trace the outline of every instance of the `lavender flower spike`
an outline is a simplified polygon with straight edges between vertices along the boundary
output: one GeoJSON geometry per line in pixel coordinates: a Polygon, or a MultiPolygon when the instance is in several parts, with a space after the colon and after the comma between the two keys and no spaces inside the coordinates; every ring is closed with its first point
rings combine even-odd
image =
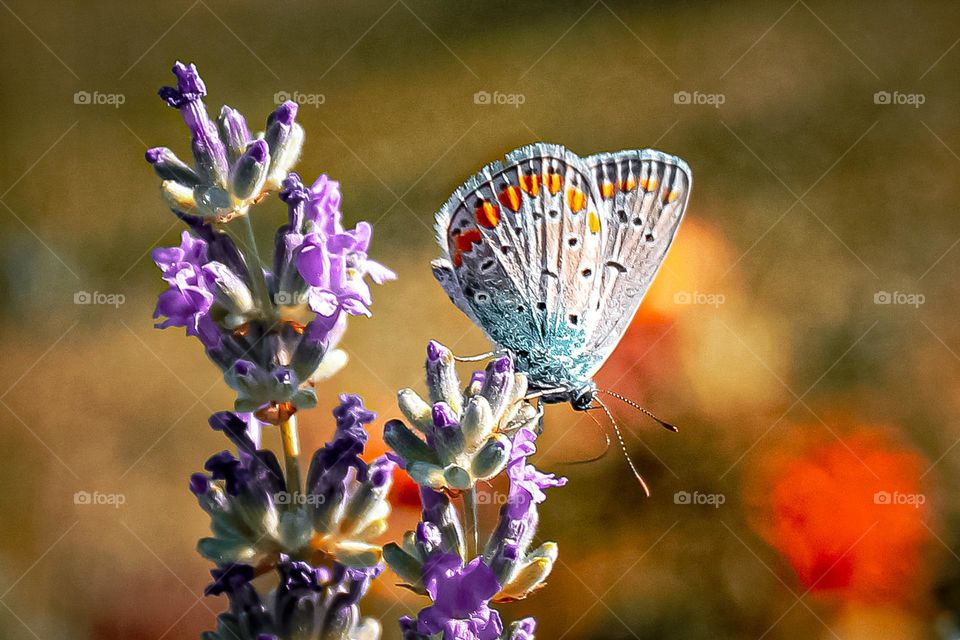
{"type": "Polygon", "coordinates": [[[255,413],[261,419],[281,426],[299,410],[315,406],[313,385],[337,372],[346,363],[346,353],[336,347],[345,330],[348,315],[371,315],[372,295],[368,282],[381,283],[395,277],[394,273],[368,257],[372,227],[363,221],[351,230],[342,226],[340,185],[323,175],[308,189],[296,174],[289,173],[302,148],[303,130],[296,122],[297,104],[288,101],[280,105],[267,117],[263,134],[252,135],[242,114],[229,107],[222,107],[216,124],[210,120],[203,99],[208,92],[194,65],[175,64],[176,86],[160,89],[161,98],[181,112],[189,130],[194,154],[193,167],[179,159],[168,147],[155,147],[146,152],[146,159],[162,179],[162,194],[175,214],[190,228],[180,246],[155,250],[154,258],[169,286],[159,298],[155,313],[160,328],[181,326],[200,339],[209,358],[220,367],[229,386],[237,392],[234,410],[255,413]],[[283,184],[281,199],[288,205],[289,221],[277,230],[274,257],[260,255],[249,218],[239,227],[233,220],[246,217],[251,207],[283,184]]]}
{"type": "Polygon", "coordinates": [[[225,187],[228,169],[227,153],[214,124],[209,118],[202,99],[207,93],[206,88],[194,64],[186,65],[178,61],[173,68],[173,72],[177,78],[177,87],[162,87],[159,92],[160,97],[169,105],[180,110],[185,122],[191,133],[193,155],[201,174],[211,183],[225,187]]]}
{"type": "Polygon", "coordinates": [[[398,393],[398,406],[414,429],[397,420],[386,423],[384,439],[397,453],[411,477],[421,486],[439,489],[463,490],[474,486],[477,481],[488,480],[503,471],[510,456],[511,444],[509,435],[525,427],[533,427],[538,417],[537,410],[523,399],[527,390],[526,375],[515,372],[510,357],[494,359],[482,374],[476,375],[468,386],[462,390],[454,366],[453,353],[435,340],[427,345],[426,372],[429,402],[409,388],[398,393]]]}
{"type": "Polygon", "coordinates": [[[283,179],[298,159],[304,138],[303,129],[295,122],[296,104],[291,102],[282,104],[267,118],[266,131],[261,139],[254,140],[242,115],[234,109],[223,107],[216,123],[211,120],[203,100],[208,92],[194,64],[176,63],[173,68],[177,86],[160,88],[159,95],[169,105],[179,110],[190,132],[194,166],[190,167],[165,147],[156,147],[147,152],[147,160],[163,180],[161,187],[165,199],[175,212],[197,216],[206,221],[221,224],[247,214],[249,207],[267,193],[278,189],[283,179]]]}

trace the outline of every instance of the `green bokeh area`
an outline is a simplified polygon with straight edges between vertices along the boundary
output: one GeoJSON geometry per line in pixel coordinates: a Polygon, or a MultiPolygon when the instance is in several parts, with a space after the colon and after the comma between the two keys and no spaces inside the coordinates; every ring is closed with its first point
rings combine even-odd
{"type": "MultiPolygon", "coordinates": [[[[540,538],[557,541],[562,553],[548,585],[525,601],[499,607],[506,619],[537,615],[541,638],[770,638],[933,638],[960,598],[956,495],[960,456],[960,330],[956,321],[960,243],[960,7],[956,3],[848,2],[426,2],[40,2],[0,1],[2,159],[0,163],[0,405],[5,441],[0,487],[0,638],[153,640],[198,637],[224,603],[200,597],[210,568],[193,550],[208,523],[187,489],[187,477],[226,444],[205,425],[208,414],[231,407],[231,395],[197,344],[177,330],[155,331],[150,317],[161,283],[148,252],[176,242],[181,227],[159,200],[158,180],[143,160],[145,148],[162,145],[188,156],[188,139],[178,115],[155,96],[175,60],[196,62],[208,87],[211,112],[227,102],[259,127],[279,96],[302,101],[298,119],[308,134],[298,172],[309,180],[324,172],[342,184],[345,221],[374,223],[373,257],[397,270],[399,280],[374,290],[374,318],[353,321],[344,342],[352,363],[318,392],[320,408],[302,416],[304,448],[318,447],[330,436],[337,392],[361,393],[383,421],[396,416],[395,390],[421,384],[424,345],[435,337],[465,355],[487,349],[482,334],[454,309],[430,275],[434,213],[454,188],[485,163],[534,140],[562,143],[580,154],[653,146],[683,157],[694,170],[693,196],[675,250],[687,258],[664,269],[661,300],[691,292],[723,296],[724,304],[675,305],[633,334],[629,355],[605,378],[683,428],[672,436],[617,405],[628,448],[655,491],[645,500],[615,447],[597,462],[571,466],[602,451],[605,439],[589,417],[551,407],[538,465],[571,478],[543,505],[540,538]],[[761,532],[751,509],[753,470],[796,435],[843,443],[841,424],[884,425],[902,450],[918,457],[927,504],[915,599],[884,606],[810,592],[761,532]],[[683,491],[725,496],[722,506],[684,504],[674,496],[683,491]],[[121,504],[77,504],[77,491],[124,497],[121,504]]],[[[364,602],[366,614],[383,616],[385,638],[397,638],[395,619],[425,606],[387,574],[364,602]]],[[[286,213],[275,197],[257,209],[254,224],[264,247],[286,213]]],[[[398,504],[394,537],[415,522],[415,511],[398,504]]]]}

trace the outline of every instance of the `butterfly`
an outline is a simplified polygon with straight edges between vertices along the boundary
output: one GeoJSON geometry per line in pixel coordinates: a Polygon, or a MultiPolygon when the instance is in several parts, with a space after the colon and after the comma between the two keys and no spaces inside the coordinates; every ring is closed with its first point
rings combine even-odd
{"type": "MultiPolygon", "coordinates": [[[[455,305],[479,327],[495,345],[513,354],[517,370],[527,373],[530,390],[545,403],[569,402],[575,410],[593,409],[599,391],[592,378],[619,343],[664,260],[679,227],[691,192],[692,178],[688,165],[676,156],[649,149],[602,153],[583,158],[559,145],[536,143],[511,151],[504,159],[487,165],[455,191],[436,215],[436,232],[443,256],[431,263],[434,275],[455,305]]],[[[676,429],[620,395],[606,391],[649,415],[667,428],[676,429]]],[[[628,462],[648,494],[649,490],[627,455],[628,462]]],[[[601,401],[614,426],[625,454],[626,450],[616,424],[601,401]]]]}
{"type": "Polygon", "coordinates": [[[436,233],[443,255],[431,263],[434,275],[456,306],[480,327],[494,344],[514,354],[517,370],[527,373],[530,387],[546,403],[569,402],[576,410],[590,409],[599,391],[592,378],[619,343],[669,250],[687,205],[692,183],[691,170],[681,158],[650,149],[602,153],[583,158],[559,145],[536,143],[511,151],[504,159],[487,165],[455,191],[436,215],[436,233]]]}

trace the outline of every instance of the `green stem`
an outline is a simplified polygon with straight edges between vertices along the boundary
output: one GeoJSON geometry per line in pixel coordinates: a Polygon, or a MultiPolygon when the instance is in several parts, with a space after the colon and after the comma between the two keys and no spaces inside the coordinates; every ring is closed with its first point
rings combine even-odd
{"type": "Polygon", "coordinates": [[[247,241],[251,250],[252,258],[248,267],[253,285],[255,298],[259,299],[263,314],[266,316],[273,308],[269,295],[265,276],[263,270],[250,215],[243,215],[246,229],[247,241]]]}
{"type": "Polygon", "coordinates": [[[293,497],[301,493],[300,474],[299,460],[298,459],[300,451],[296,416],[294,414],[280,426],[285,462],[287,491],[293,497]]]}
{"type": "Polygon", "coordinates": [[[478,514],[476,490],[476,486],[472,486],[463,493],[464,514],[466,531],[465,534],[467,546],[467,559],[469,560],[479,553],[479,537],[478,514]]]}

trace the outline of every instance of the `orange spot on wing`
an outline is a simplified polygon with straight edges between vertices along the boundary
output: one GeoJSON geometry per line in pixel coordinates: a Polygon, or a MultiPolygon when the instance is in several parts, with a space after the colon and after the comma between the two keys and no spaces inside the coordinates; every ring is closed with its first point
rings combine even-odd
{"type": "Polygon", "coordinates": [[[474,245],[481,242],[483,238],[479,229],[467,229],[461,233],[454,235],[453,241],[454,247],[452,258],[453,265],[458,268],[462,266],[463,262],[463,253],[472,251],[474,245]]]}
{"type": "Polygon", "coordinates": [[[649,179],[645,178],[641,180],[640,185],[644,191],[652,191],[656,189],[659,184],[657,178],[651,178],[649,179]]]}
{"type": "Polygon", "coordinates": [[[621,180],[618,185],[620,191],[625,192],[632,191],[637,186],[637,182],[635,178],[631,176],[624,180],[621,180]]]}
{"type": "Polygon", "coordinates": [[[499,193],[498,198],[501,204],[516,213],[520,209],[522,200],[521,192],[518,187],[512,185],[508,185],[499,193]]]}
{"type": "Polygon", "coordinates": [[[571,188],[566,191],[566,197],[567,205],[573,213],[578,213],[586,206],[586,197],[584,193],[578,189],[571,188]]]}
{"type": "Polygon", "coordinates": [[[672,191],[668,194],[667,198],[667,202],[670,203],[675,202],[680,196],[680,192],[678,191],[672,191]]]}
{"type": "Polygon", "coordinates": [[[599,232],[600,228],[600,221],[599,217],[596,212],[591,210],[588,214],[588,226],[591,233],[595,234],[599,232]]]}
{"type": "Polygon", "coordinates": [[[604,199],[610,199],[614,197],[616,190],[616,186],[611,182],[605,179],[601,186],[601,194],[604,199]]]}
{"type": "Polygon", "coordinates": [[[536,197],[539,195],[541,180],[541,176],[534,174],[522,174],[520,177],[520,185],[523,191],[532,197],[536,197]]]}
{"type": "Polygon", "coordinates": [[[482,233],[477,229],[468,229],[455,237],[455,242],[457,251],[462,252],[467,252],[471,251],[474,245],[480,243],[482,240],[482,233]]]}
{"type": "Polygon", "coordinates": [[[563,176],[554,172],[549,172],[544,177],[544,184],[549,189],[550,193],[555,195],[561,190],[563,183],[563,176]]]}
{"type": "Polygon", "coordinates": [[[484,201],[475,209],[475,215],[477,223],[481,226],[491,229],[496,227],[500,221],[500,210],[496,205],[488,201],[484,201]]]}

